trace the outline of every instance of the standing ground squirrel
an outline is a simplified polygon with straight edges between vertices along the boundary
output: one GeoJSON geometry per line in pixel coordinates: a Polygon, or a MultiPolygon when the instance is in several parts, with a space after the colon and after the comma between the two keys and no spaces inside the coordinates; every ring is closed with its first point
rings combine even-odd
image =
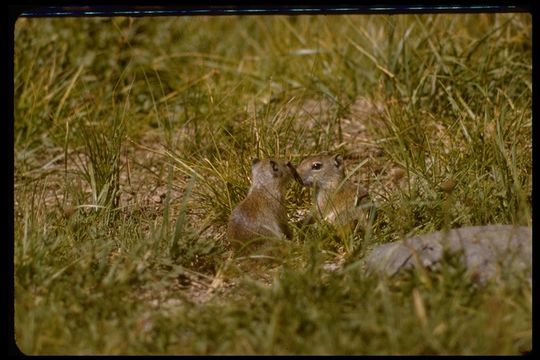
{"type": "Polygon", "coordinates": [[[228,223],[227,236],[233,246],[238,247],[262,237],[291,238],[291,233],[289,228],[284,200],[286,191],[290,182],[293,178],[300,181],[293,165],[288,161],[277,159],[268,159],[260,160],[256,158],[252,162],[252,182],[246,198],[237,205],[232,212],[228,223]]]}
{"type": "Polygon", "coordinates": [[[347,232],[353,229],[356,222],[366,220],[368,211],[362,209],[369,201],[369,195],[366,189],[359,185],[345,179],[345,169],[343,161],[343,157],[339,154],[335,155],[329,155],[321,154],[319,155],[311,156],[304,159],[297,168],[297,172],[301,179],[304,186],[314,187],[314,210],[313,217],[323,219],[331,224],[336,225],[340,228],[345,228],[347,232]]]}

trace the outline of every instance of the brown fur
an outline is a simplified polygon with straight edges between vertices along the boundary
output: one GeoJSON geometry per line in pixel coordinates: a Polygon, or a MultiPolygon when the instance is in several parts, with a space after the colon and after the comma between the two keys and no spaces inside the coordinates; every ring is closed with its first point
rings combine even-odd
{"type": "Polygon", "coordinates": [[[252,183],[246,198],[238,204],[232,212],[228,223],[227,236],[232,245],[236,248],[258,239],[269,238],[291,238],[291,233],[288,224],[285,203],[285,193],[290,182],[297,175],[293,166],[287,161],[276,159],[254,159],[252,166],[252,183]]]}
{"type": "Polygon", "coordinates": [[[314,204],[313,217],[322,219],[331,224],[340,226],[345,225],[346,228],[352,228],[358,220],[365,220],[366,214],[360,206],[364,204],[368,201],[369,195],[366,189],[359,185],[354,184],[352,181],[345,181],[345,167],[341,155],[329,155],[322,154],[313,156],[304,159],[297,168],[297,172],[302,181],[305,186],[314,187],[314,204]]]}

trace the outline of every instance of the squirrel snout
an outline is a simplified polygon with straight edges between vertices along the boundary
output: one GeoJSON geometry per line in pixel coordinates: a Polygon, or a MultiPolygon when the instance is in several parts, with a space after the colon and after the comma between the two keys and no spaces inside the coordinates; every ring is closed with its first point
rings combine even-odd
{"type": "Polygon", "coordinates": [[[303,185],[303,183],[302,179],[298,173],[297,173],[296,169],[293,164],[289,161],[287,161],[286,165],[290,170],[292,174],[294,179],[299,183],[302,185],[303,185]]]}

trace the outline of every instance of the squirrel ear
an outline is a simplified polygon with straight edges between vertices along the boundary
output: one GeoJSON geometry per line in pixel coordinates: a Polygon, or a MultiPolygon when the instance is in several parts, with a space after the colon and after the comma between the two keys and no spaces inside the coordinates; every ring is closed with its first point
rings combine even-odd
{"type": "Polygon", "coordinates": [[[271,163],[272,169],[275,173],[276,172],[279,170],[278,166],[276,162],[272,160],[270,160],[270,165],[271,163]]]}
{"type": "Polygon", "coordinates": [[[252,166],[258,163],[260,160],[259,158],[253,158],[252,161],[252,166]]]}
{"type": "Polygon", "coordinates": [[[337,168],[341,167],[343,163],[343,158],[341,154],[338,154],[334,156],[334,163],[337,168]]]}

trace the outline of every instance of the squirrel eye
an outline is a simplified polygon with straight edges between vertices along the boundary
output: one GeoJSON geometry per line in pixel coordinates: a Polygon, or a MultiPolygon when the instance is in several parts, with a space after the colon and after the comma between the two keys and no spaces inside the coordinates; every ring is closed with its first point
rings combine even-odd
{"type": "Polygon", "coordinates": [[[322,164],[317,162],[317,163],[312,164],[312,169],[317,170],[321,168],[322,166],[322,164]]]}

